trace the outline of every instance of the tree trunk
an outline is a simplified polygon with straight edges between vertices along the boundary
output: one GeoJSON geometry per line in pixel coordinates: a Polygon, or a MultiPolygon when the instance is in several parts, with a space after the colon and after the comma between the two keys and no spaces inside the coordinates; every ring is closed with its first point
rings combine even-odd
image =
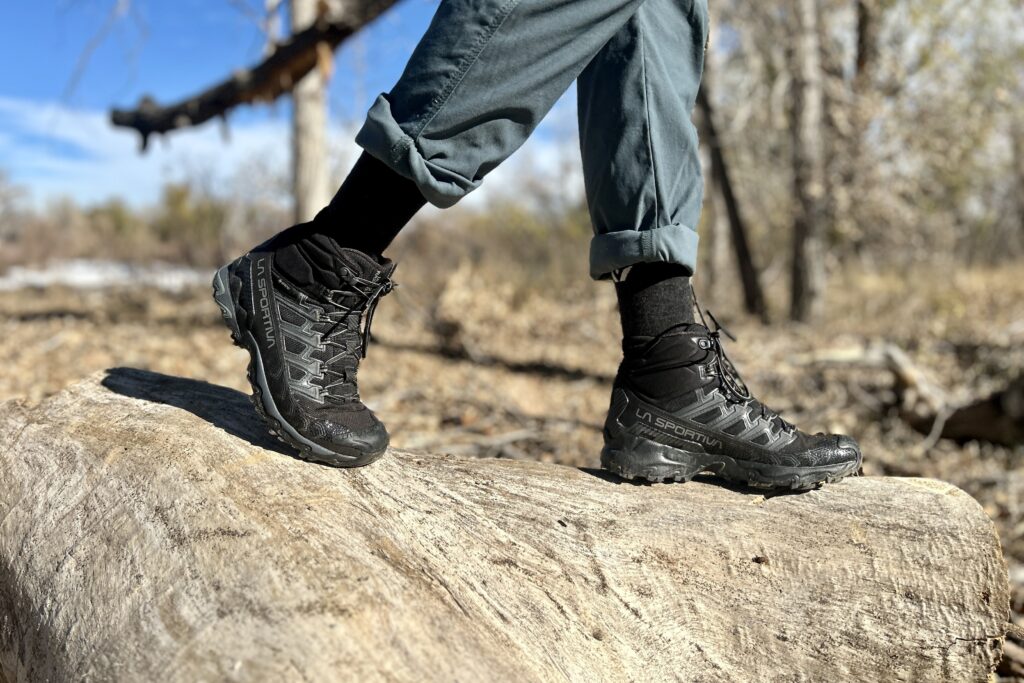
{"type": "Polygon", "coordinates": [[[714,111],[709,92],[710,84],[706,78],[699,91],[697,101],[701,116],[700,120],[704,129],[702,137],[709,150],[711,162],[710,175],[711,188],[720,192],[728,221],[737,265],[743,290],[745,308],[747,312],[757,316],[764,322],[768,322],[768,311],[756,266],[749,245],[748,232],[738,199],[735,194],[714,117],[714,111]]]}
{"type": "MultiPolygon", "coordinates": [[[[326,75],[322,69],[314,68],[297,83],[292,93],[293,110],[292,131],[292,152],[294,213],[296,222],[304,222],[313,218],[330,200],[326,134],[327,109],[326,100],[326,75]]],[[[321,0],[291,0],[291,32],[296,33],[309,27],[319,18],[321,0]]]]}
{"type": "Polygon", "coordinates": [[[825,270],[822,236],[824,180],[824,152],[821,131],[823,107],[819,33],[819,0],[794,0],[795,7],[794,34],[790,51],[792,82],[792,99],[790,113],[792,153],[794,209],[792,250],[790,318],[797,321],[806,321],[818,316],[823,306],[825,270]]]}
{"type": "MultiPolygon", "coordinates": [[[[702,248],[699,283],[701,291],[701,300],[716,308],[724,302],[722,297],[728,284],[735,281],[731,266],[731,248],[728,224],[720,187],[715,177],[709,173],[707,179],[701,231],[701,242],[702,248]]],[[[702,165],[706,168],[711,169],[710,149],[702,145],[702,165]]],[[[699,128],[704,129],[702,122],[699,128]]]]}
{"type": "Polygon", "coordinates": [[[1024,245],[1024,116],[1018,112],[1011,122],[1012,153],[1014,174],[1013,183],[1014,190],[1013,195],[1014,199],[1010,209],[1015,220],[1010,221],[1010,234],[1007,243],[1011,246],[1010,256],[1019,256],[1024,245]]]}
{"type": "MultiPolygon", "coordinates": [[[[712,172],[713,163],[709,144],[710,132],[714,127],[713,121],[709,126],[707,109],[698,106],[696,119],[701,141],[701,163],[706,172],[704,215],[702,226],[703,261],[700,282],[704,297],[715,307],[720,303],[720,294],[723,290],[722,285],[726,280],[730,257],[730,247],[728,215],[724,205],[724,194],[718,174],[712,172]]],[[[708,49],[705,55],[702,83],[702,88],[710,89],[714,80],[714,54],[708,49]]],[[[717,45],[718,21],[712,17],[709,29],[708,46],[717,45]]]]}
{"type": "Polygon", "coordinates": [[[856,0],[856,7],[857,22],[856,27],[856,69],[854,77],[854,90],[856,95],[861,95],[870,88],[878,55],[879,5],[879,0],[856,0]]]}
{"type": "Polygon", "coordinates": [[[831,148],[844,158],[836,160],[841,171],[838,175],[839,182],[835,183],[840,195],[840,211],[830,218],[845,238],[851,241],[856,249],[863,254],[866,241],[878,235],[866,231],[866,227],[877,223],[869,211],[865,211],[865,202],[870,203],[875,197],[874,189],[878,187],[877,165],[869,148],[868,132],[880,106],[879,93],[875,85],[879,50],[879,32],[882,8],[881,0],[856,0],[856,47],[855,70],[850,90],[848,110],[848,128],[843,136],[839,136],[831,148]]]}
{"type": "Polygon", "coordinates": [[[336,470],[296,460],[268,436],[243,394],[211,384],[119,368],[74,385],[35,408],[12,402],[0,406],[0,667],[7,681],[384,680],[394,681],[673,680],[772,681],[791,680],[984,681],[998,660],[1008,615],[1008,576],[992,524],[974,500],[951,485],[932,480],[856,478],[805,494],[772,496],[704,483],[634,486],[599,472],[537,463],[391,452],[381,462],[359,470],[336,470]]]}

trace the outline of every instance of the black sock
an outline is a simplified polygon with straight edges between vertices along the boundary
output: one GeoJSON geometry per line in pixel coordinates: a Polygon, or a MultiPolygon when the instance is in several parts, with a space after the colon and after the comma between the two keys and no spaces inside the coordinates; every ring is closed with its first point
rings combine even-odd
{"type": "Polygon", "coordinates": [[[395,172],[384,163],[363,152],[332,201],[311,222],[297,225],[278,234],[266,243],[266,247],[273,250],[275,269],[300,287],[318,283],[329,288],[339,287],[337,256],[341,248],[353,249],[378,257],[412,217],[426,202],[415,183],[395,172]]]}
{"type": "Polygon", "coordinates": [[[312,222],[313,230],[329,236],[342,247],[352,248],[370,254],[379,255],[385,250],[408,222],[427,203],[415,182],[397,173],[384,163],[364,151],[329,205],[319,212],[312,222]]]}
{"type": "Polygon", "coordinates": [[[659,262],[637,264],[631,267],[624,280],[615,284],[624,338],[643,336],[654,337],[675,325],[694,322],[694,304],[688,269],[676,264],[659,262]]]}

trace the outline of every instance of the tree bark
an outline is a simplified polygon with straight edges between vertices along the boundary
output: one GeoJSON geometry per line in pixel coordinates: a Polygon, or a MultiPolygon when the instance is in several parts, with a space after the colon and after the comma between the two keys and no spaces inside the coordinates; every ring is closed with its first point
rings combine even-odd
{"type": "Polygon", "coordinates": [[[735,193],[714,118],[714,111],[709,92],[710,84],[706,78],[699,91],[697,101],[701,122],[704,129],[702,137],[709,150],[711,162],[710,175],[710,184],[713,191],[720,191],[728,222],[737,266],[742,286],[745,310],[749,313],[757,316],[764,322],[768,322],[769,316],[757,268],[750,248],[746,223],[742,213],[739,201],[735,193]]]}
{"type": "Polygon", "coordinates": [[[797,321],[807,321],[820,315],[824,296],[825,267],[822,240],[824,177],[824,151],[821,131],[823,111],[823,97],[819,32],[820,11],[819,0],[795,0],[794,34],[790,54],[792,81],[792,99],[790,113],[792,149],[794,215],[791,260],[791,285],[790,318],[797,321]]]}
{"type": "Polygon", "coordinates": [[[697,481],[684,485],[635,486],[598,472],[527,462],[467,459],[393,451],[380,462],[360,470],[336,470],[298,461],[268,436],[243,395],[220,386],[120,368],[79,383],[33,408],[15,402],[0,407],[0,670],[7,681],[382,680],[396,681],[587,680],[864,680],[984,681],[999,659],[1008,613],[1008,577],[993,527],[976,501],[949,484],[930,480],[858,478],[800,495],[769,496],[697,481]]]}
{"type": "MultiPolygon", "coordinates": [[[[297,82],[292,93],[293,112],[292,121],[292,179],[295,222],[300,223],[310,220],[330,201],[326,136],[327,112],[327,74],[325,68],[314,68],[297,82]]],[[[312,25],[320,18],[322,0],[291,0],[290,6],[292,31],[297,34],[312,25]]]]}

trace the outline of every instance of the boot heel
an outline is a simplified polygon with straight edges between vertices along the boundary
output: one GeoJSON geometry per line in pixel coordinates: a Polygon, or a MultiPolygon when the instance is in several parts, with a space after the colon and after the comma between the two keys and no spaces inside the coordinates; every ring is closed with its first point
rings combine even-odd
{"type": "Polygon", "coordinates": [[[213,290],[213,297],[221,311],[225,324],[229,328],[232,338],[237,346],[240,342],[240,332],[235,314],[235,307],[229,289],[229,264],[221,268],[215,273],[212,284],[213,290]]]}
{"type": "Polygon", "coordinates": [[[625,479],[639,479],[652,482],[675,481],[688,482],[699,473],[709,468],[706,455],[681,450],[630,434],[620,434],[607,442],[601,453],[601,467],[625,479]]]}

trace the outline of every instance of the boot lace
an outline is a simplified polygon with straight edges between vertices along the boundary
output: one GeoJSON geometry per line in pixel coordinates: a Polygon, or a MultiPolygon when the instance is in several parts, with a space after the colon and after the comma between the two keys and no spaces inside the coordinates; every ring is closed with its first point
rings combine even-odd
{"type": "Polygon", "coordinates": [[[321,347],[335,349],[335,354],[323,361],[323,375],[328,381],[322,386],[329,397],[332,388],[348,384],[350,380],[349,369],[338,361],[353,355],[351,346],[345,342],[349,330],[348,321],[352,315],[365,316],[361,331],[357,330],[360,347],[359,358],[366,358],[371,335],[371,328],[374,315],[380,299],[393,291],[398,286],[387,276],[380,281],[374,281],[363,278],[349,272],[345,277],[348,288],[329,291],[323,319],[332,325],[321,335],[321,347]]]}
{"type": "Polygon", "coordinates": [[[738,339],[717,320],[710,310],[702,311],[701,307],[695,306],[703,326],[709,330],[709,337],[715,357],[712,362],[712,373],[719,377],[727,399],[735,403],[749,404],[759,411],[759,415],[779,428],[791,432],[796,427],[784,419],[778,413],[754,398],[735,366],[725,352],[721,338],[723,334],[734,342],[738,339]],[[707,323],[704,312],[714,325],[713,329],[707,323]]]}

